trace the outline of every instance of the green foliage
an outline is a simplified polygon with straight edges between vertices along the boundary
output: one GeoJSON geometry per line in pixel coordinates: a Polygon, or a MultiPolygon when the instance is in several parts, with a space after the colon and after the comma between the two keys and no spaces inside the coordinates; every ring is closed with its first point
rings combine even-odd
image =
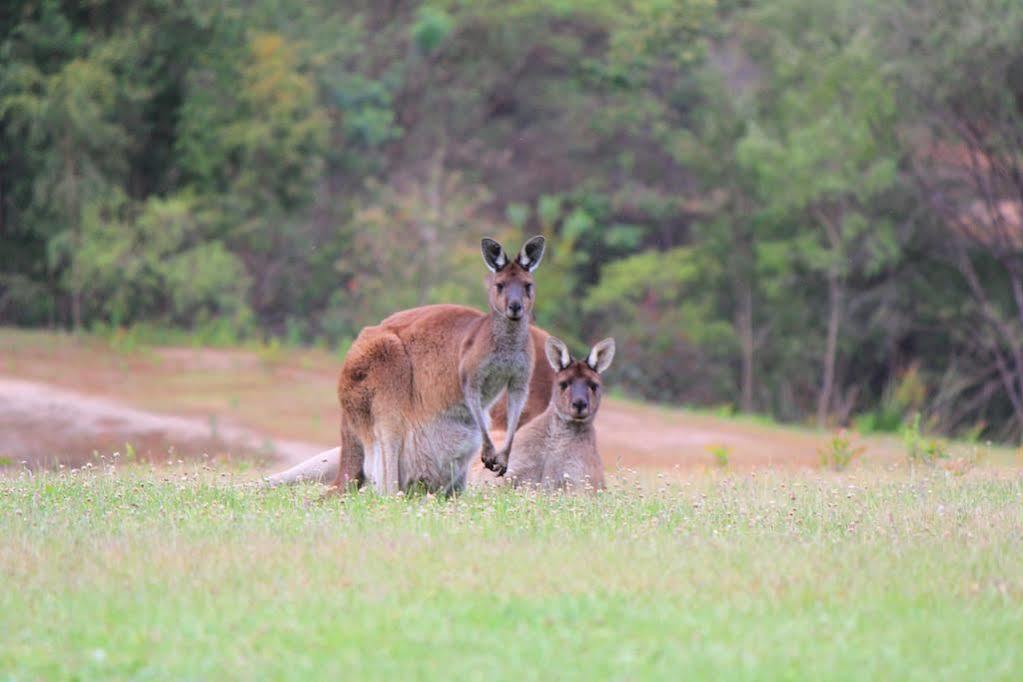
{"type": "Polygon", "coordinates": [[[709,451],[713,459],[715,466],[722,469],[727,469],[730,462],[730,449],[725,445],[715,445],[708,448],[709,451]]]}
{"type": "Polygon", "coordinates": [[[700,268],[691,249],[679,248],[664,252],[649,251],[620,260],[605,267],[599,283],[588,291],[582,309],[609,328],[614,328],[620,350],[630,361],[617,369],[641,395],[657,400],[699,399],[722,383],[728,370],[724,362],[728,349],[734,342],[730,325],[715,316],[712,302],[700,286],[700,268]]]}
{"type": "Polygon", "coordinates": [[[497,226],[489,228],[479,212],[489,197],[481,188],[467,184],[460,174],[447,173],[438,165],[423,184],[418,183],[401,191],[383,185],[371,184],[365,203],[357,208],[349,224],[343,227],[351,250],[336,261],[335,270],[347,284],[334,293],[328,310],[327,331],[337,337],[355,337],[361,328],[374,323],[394,312],[419,305],[444,302],[483,305],[482,266],[477,236],[479,232],[503,238],[510,246],[514,241],[497,226]]]}
{"type": "Polygon", "coordinates": [[[250,315],[244,298],[248,288],[248,277],[239,259],[220,242],[210,239],[210,231],[190,200],[179,197],[170,200],[150,199],[136,216],[128,216],[130,223],[123,222],[117,205],[102,211],[88,211],[84,217],[83,231],[77,254],[79,265],[74,275],[81,278],[77,285],[103,317],[115,324],[129,324],[152,316],[154,311],[161,311],[162,321],[171,324],[204,323],[214,319],[232,319],[242,328],[250,315]]]}
{"type": "Polygon", "coordinates": [[[911,420],[902,430],[902,439],[908,460],[913,464],[920,463],[928,465],[934,465],[940,460],[949,459],[948,443],[944,440],[939,438],[928,438],[922,432],[920,423],[921,419],[920,413],[916,413],[911,420]]]}
{"type": "Polygon", "coordinates": [[[137,322],[129,325],[119,324],[113,325],[100,321],[95,321],[90,327],[90,333],[103,339],[116,351],[131,352],[156,346],[185,346],[227,348],[236,347],[253,338],[254,330],[249,320],[239,324],[231,318],[214,318],[186,329],[181,327],[150,321],[137,322]]]}
{"type": "Polygon", "coordinates": [[[516,245],[527,234],[544,233],[550,247],[538,277],[537,322],[576,346],[614,334],[623,355],[612,380],[631,394],[801,420],[815,411],[820,422],[854,422],[860,431],[896,431],[911,411],[927,411],[942,431],[1015,439],[1023,432],[1023,381],[1019,377],[1021,256],[1011,230],[1000,240],[962,239],[978,206],[1004,206],[1002,228],[1019,215],[1020,127],[1023,116],[1023,11],[1016,4],[983,0],[933,2],[630,0],[359,2],[63,2],[44,0],[0,9],[0,323],[119,329],[133,342],[189,332],[196,341],[223,344],[260,337],[343,348],[363,327],[407,306],[443,301],[483,306],[478,239],[487,234],[516,245]],[[949,162],[960,149],[971,149],[981,176],[949,162]],[[901,394],[910,367],[914,396],[901,394]]]}
{"type": "Polygon", "coordinates": [[[846,430],[842,429],[833,434],[824,447],[819,449],[820,462],[822,467],[838,471],[846,469],[851,463],[865,452],[865,446],[856,443],[853,435],[846,430]]]}
{"type": "Polygon", "coordinates": [[[419,8],[416,20],[412,27],[412,34],[413,40],[420,51],[424,54],[429,54],[436,50],[444,39],[449,35],[455,23],[449,14],[440,8],[427,5],[419,8]]]}
{"type": "Polygon", "coordinates": [[[919,410],[925,405],[927,389],[918,365],[913,365],[898,378],[896,383],[888,384],[876,408],[854,418],[856,430],[863,434],[880,433],[895,433],[901,429],[909,413],[919,410]]]}

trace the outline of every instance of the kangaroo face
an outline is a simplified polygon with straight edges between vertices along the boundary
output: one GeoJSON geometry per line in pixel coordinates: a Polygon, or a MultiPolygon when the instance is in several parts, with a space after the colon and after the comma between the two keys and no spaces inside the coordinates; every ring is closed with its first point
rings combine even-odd
{"type": "Polygon", "coordinates": [[[513,262],[501,270],[491,275],[488,288],[488,295],[490,308],[512,320],[517,320],[531,316],[535,292],[534,287],[534,278],[530,272],[513,262]]]}
{"type": "Polygon", "coordinates": [[[558,372],[555,378],[555,394],[554,401],[555,409],[561,418],[575,422],[586,422],[594,419],[600,405],[602,386],[600,376],[583,362],[575,360],[566,368],[558,372]]]}
{"type": "Polygon", "coordinates": [[[482,251],[484,260],[491,273],[487,280],[488,302],[491,309],[513,321],[524,319],[531,319],[535,296],[535,286],[533,273],[542,260],[544,248],[544,238],[539,236],[528,240],[514,260],[509,258],[500,244],[490,239],[482,239],[482,251]]]}
{"type": "Polygon", "coordinates": [[[613,339],[607,339],[595,345],[585,360],[576,360],[571,357],[564,343],[553,337],[549,337],[546,346],[547,359],[556,372],[552,400],[553,407],[559,417],[567,421],[578,423],[587,423],[594,419],[599,409],[602,393],[601,373],[609,367],[613,358],[615,348],[613,339]]]}

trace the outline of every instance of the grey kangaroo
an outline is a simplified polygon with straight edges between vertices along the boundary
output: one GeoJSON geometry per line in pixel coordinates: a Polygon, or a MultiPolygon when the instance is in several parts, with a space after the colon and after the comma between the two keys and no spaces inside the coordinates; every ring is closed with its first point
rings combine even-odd
{"type": "Polygon", "coordinates": [[[548,337],[545,347],[546,359],[555,372],[550,402],[546,410],[520,429],[512,447],[506,476],[513,486],[529,485],[548,490],[571,488],[599,490],[605,487],[603,465],[597,449],[596,435],[593,423],[600,406],[602,390],[601,374],[610,366],[614,356],[615,344],[613,339],[605,339],[594,346],[585,360],[573,359],[564,343],[555,337],[548,337]]]}

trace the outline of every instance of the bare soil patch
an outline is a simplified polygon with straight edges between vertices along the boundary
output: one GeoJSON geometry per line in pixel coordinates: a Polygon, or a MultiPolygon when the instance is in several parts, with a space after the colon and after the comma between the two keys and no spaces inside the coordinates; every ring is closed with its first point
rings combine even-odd
{"type": "Polygon", "coordinates": [[[320,445],[270,438],[257,432],[231,424],[219,424],[215,421],[148,412],[112,401],[41,383],[0,378],[0,455],[7,463],[33,467],[62,464],[74,466],[90,460],[95,451],[109,455],[115,451],[126,457],[131,453],[139,459],[155,461],[204,455],[216,458],[240,457],[257,460],[281,459],[287,462],[298,461],[319,451],[320,445]]]}
{"type": "MultiPolygon", "coordinates": [[[[179,452],[229,452],[235,456],[276,456],[274,466],[293,463],[337,444],[336,378],[342,361],[334,354],[316,350],[276,350],[272,353],[243,349],[163,348],[118,350],[94,338],[0,329],[0,457],[47,462],[59,457],[79,457],[123,448],[128,441],[142,454],[161,460],[172,445],[179,452]]],[[[829,434],[609,400],[604,403],[597,421],[601,452],[609,469],[624,467],[654,470],[691,470],[715,467],[712,447],[726,448],[731,469],[818,467],[820,449],[828,443],[829,434]]],[[[864,460],[888,462],[904,456],[895,439],[867,438],[864,460]]]]}

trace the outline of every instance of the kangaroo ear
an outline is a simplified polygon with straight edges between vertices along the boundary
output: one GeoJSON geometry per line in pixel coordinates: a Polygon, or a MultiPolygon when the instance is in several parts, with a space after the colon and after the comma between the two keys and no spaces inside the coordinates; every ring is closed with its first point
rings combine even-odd
{"type": "Polygon", "coordinates": [[[589,367],[599,373],[603,373],[611,365],[615,352],[615,342],[613,338],[607,338],[596,344],[592,349],[588,357],[587,362],[589,367]]]}
{"type": "Polygon", "coordinates": [[[548,362],[555,371],[559,371],[567,367],[571,364],[571,359],[569,351],[566,345],[560,340],[550,335],[546,340],[545,351],[548,362]]]}
{"type": "Polygon", "coordinates": [[[543,257],[545,248],[545,238],[542,236],[535,236],[526,242],[523,246],[517,258],[519,265],[530,272],[534,271],[539,265],[543,257]]]}
{"type": "Polygon", "coordinates": [[[482,254],[486,265],[491,272],[497,272],[501,270],[508,264],[509,260],[502,246],[497,242],[488,238],[483,238],[481,245],[482,254]]]}

